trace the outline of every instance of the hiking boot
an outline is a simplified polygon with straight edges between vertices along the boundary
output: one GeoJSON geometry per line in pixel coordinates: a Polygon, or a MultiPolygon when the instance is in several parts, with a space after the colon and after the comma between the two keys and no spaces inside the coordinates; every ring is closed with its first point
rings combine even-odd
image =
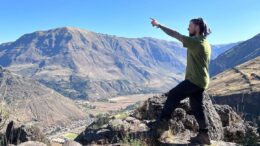
{"type": "Polygon", "coordinates": [[[190,138],[190,142],[198,143],[201,144],[205,144],[210,145],[211,144],[210,139],[208,132],[199,132],[197,136],[193,137],[190,138]]]}
{"type": "Polygon", "coordinates": [[[150,133],[152,136],[153,137],[157,139],[161,137],[161,136],[164,132],[169,130],[168,121],[163,119],[161,120],[157,120],[153,123],[152,124],[150,129],[150,133]]]}

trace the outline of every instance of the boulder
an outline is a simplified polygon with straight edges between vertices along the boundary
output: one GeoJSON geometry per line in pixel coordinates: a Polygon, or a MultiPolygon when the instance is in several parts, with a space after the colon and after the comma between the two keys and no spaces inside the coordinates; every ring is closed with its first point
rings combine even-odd
{"type": "Polygon", "coordinates": [[[128,117],[121,119],[116,119],[112,117],[108,122],[109,123],[100,126],[99,123],[95,122],[88,126],[85,131],[80,134],[80,135],[74,140],[84,145],[89,144],[93,142],[100,144],[115,143],[124,138],[122,137],[129,136],[137,136],[139,132],[140,133],[144,132],[144,133],[149,129],[145,122],[137,119],[133,117],[128,117]]]}
{"type": "Polygon", "coordinates": [[[13,122],[12,120],[7,126],[5,134],[6,139],[5,143],[12,144],[17,144],[22,143],[28,141],[38,141],[48,143],[48,141],[42,133],[40,129],[39,128],[35,126],[23,125],[15,124],[14,120],[13,122]]]}
{"type": "Polygon", "coordinates": [[[241,117],[228,105],[219,105],[215,104],[214,106],[217,112],[221,118],[221,120],[223,127],[229,126],[233,124],[233,123],[237,123],[242,121],[241,117]]]}
{"type": "Polygon", "coordinates": [[[214,105],[216,110],[220,116],[224,130],[224,140],[227,141],[239,143],[246,145],[257,145],[257,140],[258,142],[259,135],[257,131],[257,125],[254,124],[254,123],[242,120],[242,119],[230,106],[226,105],[214,105]]]}
{"type": "MultiPolygon", "coordinates": [[[[198,129],[198,125],[192,113],[189,103],[189,99],[184,99],[180,104],[175,110],[172,115],[172,118],[170,127],[174,134],[185,131],[187,129],[191,131],[192,132],[196,132],[198,129]]],[[[150,98],[139,108],[133,113],[133,116],[139,119],[142,119],[153,120],[157,118],[161,112],[165,101],[167,96],[167,94],[163,94],[162,96],[155,96],[151,98],[150,98]]],[[[220,116],[219,115],[216,111],[209,96],[205,93],[204,96],[204,107],[206,111],[207,116],[209,120],[209,130],[210,136],[212,140],[219,140],[223,139],[223,128],[220,116]]]]}

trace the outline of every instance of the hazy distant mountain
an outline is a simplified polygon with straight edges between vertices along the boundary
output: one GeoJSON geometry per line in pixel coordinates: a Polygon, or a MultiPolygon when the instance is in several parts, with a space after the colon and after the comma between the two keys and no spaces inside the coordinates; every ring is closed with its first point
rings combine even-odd
{"type": "Polygon", "coordinates": [[[14,74],[7,70],[0,67],[0,89],[1,105],[5,105],[10,113],[10,118],[14,120],[18,120],[18,121],[23,123],[34,122],[44,127],[49,126],[54,124],[58,124],[71,122],[75,120],[81,120],[85,119],[86,115],[78,108],[72,100],[63,96],[52,89],[46,87],[31,79],[14,74]]]}
{"type": "Polygon", "coordinates": [[[96,33],[78,28],[65,27],[46,31],[39,31],[24,35],[15,42],[4,44],[0,46],[0,64],[19,74],[35,78],[46,85],[58,91],[64,95],[72,97],[93,98],[105,98],[119,94],[126,94],[159,91],[165,91],[171,87],[182,78],[185,70],[186,54],[186,49],[182,48],[179,44],[156,39],[149,38],[131,39],[96,33]]]}
{"type": "Polygon", "coordinates": [[[218,56],[216,59],[211,62],[210,67],[210,72],[212,76],[213,76],[225,70],[233,67],[240,64],[252,59],[258,56],[260,56],[260,33],[252,38],[237,45],[218,56]]]}

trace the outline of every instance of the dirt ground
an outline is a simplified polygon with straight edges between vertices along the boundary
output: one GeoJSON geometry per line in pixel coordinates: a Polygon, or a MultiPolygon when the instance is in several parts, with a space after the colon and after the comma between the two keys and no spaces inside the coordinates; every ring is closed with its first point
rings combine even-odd
{"type": "Polygon", "coordinates": [[[88,108],[86,111],[90,114],[96,115],[101,113],[105,113],[111,111],[117,111],[123,109],[125,109],[127,106],[132,105],[138,102],[142,102],[155,95],[157,95],[160,93],[154,93],[150,94],[138,94],[122,96],[119,96],[111,98],[107,101],[86,101],[76,102],[79,104],[83,107],[87,105],[88,105],[95,108],[88,108]]]}

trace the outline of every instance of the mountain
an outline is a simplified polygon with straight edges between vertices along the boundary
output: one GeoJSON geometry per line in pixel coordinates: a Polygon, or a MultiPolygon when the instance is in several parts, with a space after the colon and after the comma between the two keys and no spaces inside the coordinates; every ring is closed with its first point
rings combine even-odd
{"type": "Polygon", "coordinates": [[[244,63],[223,72],[213,77],[210,83],[208,92],[212,97],[215,102],[219,104],[227,104],[231,106],[238,111],[244,114],[245,117],[251,120],[256,120],[257,118],[260,127],[260,120],[258,117],[260,114],[260,108],[259,110],[260,102],[259,98],[260,96],[260,57],[256,57],[255,59],[252,59],[244,63]]]}
{"type": "Polygon", "coordinates": [[[212,60],[216,59],[219,55],[235,46],[243,42],[237,42],[235,43],[221,44],[219,44],[211,45],[212,50],[211,51],[211,60],[212,60]]]}
{"type": "Polygon", "coordinates": [[[216,59],[211,62],[210,67],[210,74],[213,76],[225,70],[233,67],[240,64],[252,59],[258,56],[260,56],[260,33],[252,38],[237,45],[218,56],[216,59]]]}
{"type": "MultiPolygon", "coordinates": [[[[126,38],[103,34],[77,28],[69,27],[63,27],[44,31],[38,31],[24,35],[14,42],[7,43],[0,45],[0,65],[6,67],[13,72],[35,79],[65,96],[73,98],[95,99],[102,98],[106,98],[117,95],[153,92],[165,92],[171,88],[184,78],[184,74],[186,65],[186,49],[179,44],[174,42],[170,42],[151,38],[126,38]]],[[[234,44],[228,44],[226,45],[212,45],[214,57],[218,54],[234,44]]]]}
{"type": "Polygon", "coordinates": [[[12,73],[8,70],[4,69],[0,66],[0,91],[1,103],[10,113],[10,119],[17,120],[22,123],[32,123],[39,124],[44,127],[55,125],[63,123],[63,124],[77,120],[81,120],[85,119],[86,115],[77,107],[73,101],[65,97],[51,89],[44,86],[34,80],[12,73]]]}
{"type": "Polygon", "coordinates": [[[0,64],[12,71],[19,74],[36,79],[47,86],[52,88],[66,96],[82,98],[105,98],[120,94],[125,94],[151,92],[167,90],[183,78],[183,73],[185,69],[185,64],[186,50],[176,43],[150,38],[144,38],[132,39],[96,33],[86,30],[70,27],[64,27],[45,31],[39,31],[24,35],[14,42],[4,44],[0,46],[0,64]]]}

